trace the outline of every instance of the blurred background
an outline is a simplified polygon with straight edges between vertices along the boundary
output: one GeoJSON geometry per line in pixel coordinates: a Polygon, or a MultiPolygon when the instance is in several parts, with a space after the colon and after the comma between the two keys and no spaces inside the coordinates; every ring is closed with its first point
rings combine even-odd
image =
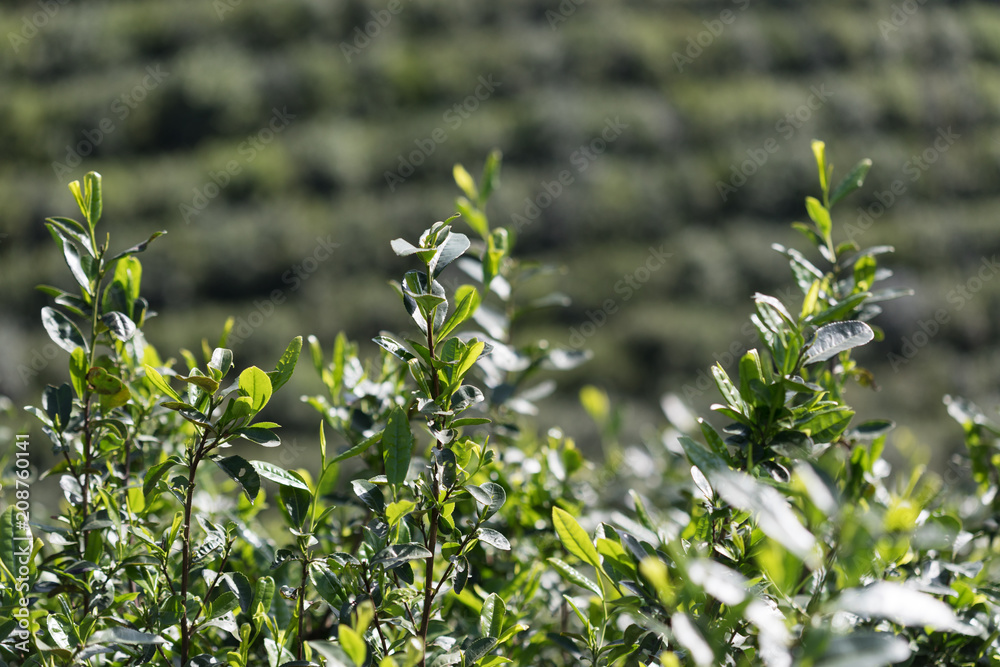
{"type": "MultiPolygon", "coordinates": [[[[101,226],[120,249],[167,229],[143,256],[143,292],[160,316],[146,324],[147,338],[167,357],[217,339],[227,315],[247,323],[235,350],[238,365],[271,368],[290,338],[314,333],[328,349],[340,329],[366,343],[381,330],[405,330],[410,323],[388,283],[410,266],[388,248],[393,237],[416,238],[425,227],[454,213],[453,165],[460,161],[476,176],[492,147],[504,151],[502,186],[487,209],[495,227],[525,219],[516,254],[562,267],[541,289],[558,289],[573,298],[571,307],[546,310],[524,323],[519,336],[592,349],[593,360],[560,378],[560,391],[542,404],[541,424],[559,424],[592,448],[598,429],[583,418],[576,394],[586,382],[602,387],[622,410],[629,439],[661,426],[660,396],[673,391],[703,413],[717,396],[704,379],[715,360],[728,365],[757,340],[744,329],[756,290],[785,297],[793,284],[787,262],[770,248],[772,242],[806,248],[789,223],[805,217],[803,197],[818,193],[810,140],[824,139],[838,179],[861,157],[875,161],[865,187],[834,210],[840,241],[850,224],[863,247],[887,242],[898,250],[881,263],[895,270],[893,286],[914,288],[916,296],[889,303],[878,321],[887,338],[858,352],[882,390],[855,388],[848,399],[864,417],[889,417],[901,425],[897,442],[920,441],[943,453],[961,442],[960,428],[947,418],[941,397],[954,392],[993,409],[997,396],[1000,226],[1000,6],[991,2],[850,1],[510,0],[487,2],[427,0],[133,0],[40,0],[0,4],[0,392],[15,405],[38,404],[43,385],[66,381],[66,354],[49,341],[40,324],[41,282],[71,289],[73,281],[43,225],[45,216],[78,214],[66,184],[93,169],[104,176],[105,208],[101,226]],[[669,254],[654,270],[641,270],[648,259],[669,254]]],[[[317,416],[297,398],[320,387],[305,358],[271,417],[288,427],[283,438],[313,448],[317,416]]]]}

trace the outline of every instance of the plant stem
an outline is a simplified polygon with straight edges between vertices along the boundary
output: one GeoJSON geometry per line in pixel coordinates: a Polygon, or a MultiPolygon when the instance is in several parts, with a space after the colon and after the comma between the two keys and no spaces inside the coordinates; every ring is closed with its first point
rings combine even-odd
{"type": "Polygon", "coordinates": [[[187,613],[187,597],[190,580],[191,552],[190,536],[191,530],[191,516],[192,512],[196,470],[202,456],[204,445],[208,437],[208,430],[204,429],[200,440],[194,448],[189,465],[189,475],[186,492],[183,525],[181,587],[180,595],[182,607],[181,624],[181,666],[187,665],[190,649],[190,628],[187,613]]]}
{"type": "Polygon", "coordinates": [[[297,660],[301,661],[304,660],[304,640],[303,636],[304,628],[304,609],[309,560],[307,556],[302,560],[301,581],[298,596],[298,615],[297,624],[298,628],[297,633],[298,643],[297,656],[297,660]]]}
{"type": "Polygon", "coordinates": [[[426,640],[434,595],[434,557],[436,546],[439,515],[439,509],[437,503],[438,490],[437,475],[437,465],[436,460],[432,465],[432,492],[434,497],[430,517],[430,529],[427,544],[427,548],[431,555],[426,561],[424,582],[425,592],[419,635],[424,647],[419,666],[426,667],[426,640]]]}

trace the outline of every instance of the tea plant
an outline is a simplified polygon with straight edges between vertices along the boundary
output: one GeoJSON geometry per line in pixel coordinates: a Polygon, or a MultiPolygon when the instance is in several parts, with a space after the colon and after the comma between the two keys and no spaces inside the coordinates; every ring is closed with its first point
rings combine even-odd
{"type": "Polygon", "coordinates": [[[40,408],[28,406],[59,459],[44,475],[58,479],[64,497],[51,523],[31,515],[30,496],[17,485],[31,475],[18,461],[4,483],[16,493],[0,520],[0,665],[215,665],[287,667],[576,666],[932,664],[1000,666],[999,428],[968,400],[947,398],[950,413],[964,427],[972,476],[968,488],[948,487],[915,456],[912,470],[893,476],[882,455],[892,423],[882,419],[856,424],[846,397],[854,385],[872,389],[875,378],[853,358],[854,349],[883,337],[873,322],[883,302],[908,293],[879,287],[892,273],[878,262],[893,249],[835,242],[831,207],[861,186],[871,162],[862,161],[835,187],[822,142],[814,143],[821,196],[805,200],[810,223],[795,223],[817,257],[777,245],[803,295],[801,305],[754,294],[759,347],[745,353],[734,376],[718,365],[711,369],[723,401],[713,407],[717,424],[692,418],[675,398],[665,401],[672,425],[644,451],[620,444],[621,416],[596,387],[585,387],[581,399],[607,440],[603,465],[587,461],[558,428],[541,435],[530,418],[553,383],[544,372],[575,367],[588,356],[515,335],[523,313],[567,302],[560,294],[524,303],[522,285],[550,270],[514,257],[519,228],[491,226],[485,207],[499,183],[500,154],[488,157],[479,182],[456,165],[457,207],[474,238],[456,230],[458,216],[436,223],[416,238],[392,240],[391,248],[415,264],[395,285],[412,334],[380,333],[371,359],[340,334],[328,356],[315,336],[307,344],[323,393],[304,398],[320,415],[315,466],[287,470],[246,451],[282,445],[267,411],[270,398],[291,378],[304,343],[295,337],[271,371],[236,367],[225,324],[218,345],[163,360],[142,334],[150,306],[141,296],[141,254],[162,232],[118,254],[96,232],[104,201],[99,174],[69,185],[85,222],[53,217],[45,221],[77,284],[76,292],[42,286],[55,303],[41,312],[45,330],[68,355],[68,383],[44,389],[40,408]],[[629,453],[653,462],[657,474],[632,474],[629,453]],[[615,493],[629,484],[627,514],[615,493]]]}

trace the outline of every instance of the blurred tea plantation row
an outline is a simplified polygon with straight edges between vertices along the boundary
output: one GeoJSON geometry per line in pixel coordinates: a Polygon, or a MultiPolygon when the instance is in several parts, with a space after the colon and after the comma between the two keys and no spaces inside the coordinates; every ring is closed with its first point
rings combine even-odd
{"type": "MultiPolygon", "coordinates": [[[[172,317],[150,321],[145,333],[163,351],[215,342],[228,315],[236,318],[236,352],[248,363],[270,359],[292,336],[314,334],[327,345],[341,328],[357,340],[409,326],[384,276],[399,274],[402,261],[386,251],[389,239],[413,237],[455,206],[451,167],[460,162],[477,174],[492,147],[504,151],[502,185],[489,206],[495,224],[519,223],[518,254],[559,268],[539,290],[560,289],[573,303],[533,315],[523,335],[595,351],[547,404],[541,421],[568,424],[582,383],[598,383],[630,414],[629,429],[656,421],[660,395],[672,391],[701,409],[715,398],[705,375],[715,360],[731,364],[756,338],[742,330],[756,291],[775,293],[794,285],[786,261],[769,247],[773,238],[794,242],[789,222],[806,217],[801,201],[815,190],[809,143],[824,138],[841,174],[859,154],[875,161],[864,190],[840,206],[838,228],[853,226],[864,245],[892,244],[892,284],[916,288],[916,296],[889,304],[879,321],[887,337],[858,354],[884,390],[865,399],[866,409],[920,430],[921,441],[958,444],[960,436],[946,421],[942,394],[961,394],[988,406],[996,403],[999,266],[992,261],[1000,249],[1000,7],[988,2],[906,3],[843,1],[832,3],[519,0],[489,3],[435,1],[205,0],[5,3],[0,12],[0,182],[2,299],[0,392],[19,404],[34,401],[44,385],[64,377],[37,315],[47,298],[34,285],[72,286],[41,221],[55,212],[73,213],[65,186],[91,169],[103,174],[107,199],[103,223],[113,238],[143,238],[162,228],[170,235],[145,257],[143,285],[153,308],[172,317]]],[[[297,396],[312,390],[310,373],[294,377],[281,423],[312,434],[315,420],[297,396]]],[[[597,433],[575,420],[582,439],[597,433]]]]}

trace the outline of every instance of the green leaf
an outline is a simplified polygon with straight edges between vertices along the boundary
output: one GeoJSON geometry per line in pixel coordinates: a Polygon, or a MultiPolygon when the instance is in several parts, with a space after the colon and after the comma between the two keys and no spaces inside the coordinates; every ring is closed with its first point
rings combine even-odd
{"type": "Polygon", "coordinates": [[[491,482],[486,482],[481,487],[482,491],[486,492],[489,496],[489,502],[482,518],[485,520],[496,514],[502,507],[505,503],[507,498],[505,490],[501,485],[491,482]]]}
{"type": "Polygon", "coordinates": [[[815,565],[816,558],[815,549],[816,539],[803,525],[789,505],[784,496],[775,489],[756,480],[747,473],[726,469],[725,470],[703,471],[720,497],[733,506],[753,514],[758,525],[763,532],[802,560],[815,565]]]}
{"type": "Polygon", "coordinates": [[[567,551],[599,570],[601,569],[600,557],[595,547],[586,533],[573,517],[567,512],[558,507],[554,507],[552,514],[554,526],[562,544],[567,551]]]}
{"type": "Polygon", "coordinates": [[[478,234],[484,241],[488,239],[490,232],[488,222],[483,213],[473,206],[469,199],[460,196],[456,201],[456,207],[463,218],[472,230],[478,234]]]}
{"type": "Polygon", "coordinates": [[[365,505],[374,512],[381,515],[385,513],[385,506],[384,495],[379,487],[365,480],[353,480],[352,485],[354,492],[365,505]]]}
{"type": "Polygon", "coordinates": [[[42,406],[59,433],[64,431],[69,421],[72,410],[73,390],[67,382],[57,387],[49,385],[44,389],[42,400],[42,406]]]}
{"type": "Polygon", "coordinates": [[[118,260],[145,251],[149,244],[155,239],[168,233],[164,230],[161,230],[154,233],[144,241],[137,244],[125,250],[120,252],[111,258],[110,261],[118,260]]]}
{"type": "Polygon", "coordinates": [[[281,445],[280,439],[277,435],[267,428],[251,427],[237,429],[233,432],[238,434],[242,437],[256,444],[266,447],[276,447],[281,445]]]}
{"type": "Polygon", "coordinates": [[[511,546],[507,538],[497,531],[489,528],[479,528],[476,535],[479,540],[501,550],[507,551],[511,550],[511,546]]]}
{"type": "Polygon", "coordinates": [[[386,520],[390,527],[394,527],[401,519],[416,507],[416,503],[409,500],[401,500],[389,504],[386,508],[385,512],[386,516],[386,520]]]}
{"type": "Polygon", "coordinates": [[[341,623],[338,627],[338,638],[341,646],[356,667],[363,667],[366,661],[368,649],[367,645],[362,637],[353,629],[345,623],[341,623]]]}
{"type": "Polygon", "coordinates": [[[212,459],[233,481],[239,484],[248,500],[252,503],[260,490],[260,476],[249,461],[240,456],[233,455],[224,458],[219,456],[212,459]]]}
{"type": "Polygon", "coordinates": [[[233,366],[233,354],[231,350],[219,347],[214,350],[208,365],[210,372],[215,371],[212,373],[214,380],[221,381],[233,366]]]}
{"type": "Polygon", "coordinates": [[[190,376],[176,376],[177,379],[194,385],[202,389],[210,395],[214,395],[219,386],[218,382],[212,378],[201,375],[192,375],[190,376]]]}
{"type": "Polygon", "coordinates": [[[94,367],[89,370],[86,377],[87,385],[96,393],[100,395],[100,404],[103,410],[110,410],[125,404],[130,400],[131,394],[126,385],[118,378],[110,374],[101,367],[94,367]]]}
{"type": "Polygon", "coordinates": [[[110,644],[114,643],[131,644],[158,644],[167,643],[165,639],[157,635],[129,628],[121,627],[116,627],[95,632],[90,638],[88,644],[110,644]]]}
{"type": "Polygon", "coordinates": [[[872,165],[872,161],[866,158],[860,161],[851,171],[834,189],[829,201],[831,207],[843,198],[862,186],[865,178],[872,165]]]}
{"type": "Polygon", "coordinates": [[[717,386],[720,392],[732,409],[745,416],[749,415],[750,411],[748,406],[722,366],[717,363],[711,369],[713,375],[717,386]]]}
{"type": "Polygon", "coordinates": [[[302,350],[303,341],[301,336],[297,336],[290,342],[282,356],[277,363],[275,370],[267,374],[271,384],[271,391],[276,392],[291,378],[302,350]]]}
{"type": "Polygon", "coordinates": [[[131,339],[134,335],[136,331],[136,326],[128,316],[120,312],[114,311],[104,314],[101,318],[102,323],[107,326],[113,337],[120,341],[126,341],[131,339]]]}
{"type": "Polygon", "coordinates": [[[147,364],[144,364],[145,373],[147,381],[162,393],[172,398],[176,401],[181,401],[180,397],[169,385],[160,373],[155,369],[147,364]]]}
{"type": "Polygon", "coordinates": [[[898,625],[921,628],[930,628],[935,631],[975,635],[979,634],[978,630],[960,620],[949,605],[928,594],[895,582],[881,581],[867,587],[844,590],[835,602],[835,609],[845,611],[867,619],[874,618],[886,619],[898,625]]]}
{"type": "Polygon", "coordinates": [[[209,620],[222,616],[239,608],[239,598],[231,591],[226,591],[222,592],[210,602],[206,618],[209,620]]]}
{"type": "Polygon", "coordinates": [[[725,460],[717,454],[706,449],[687,436],[679,436],[679,440],[690,462],[700,470],[705,476],[710,478],[710,473],[714,471],[728,470],[729,466],[725,460]]]}
{"type": "Polygon", "coordinates": [[[827,194],[829,185],[828,183],[827,166],[825,155],[825,142],[813,139],[811,146],[817,165],[820,184],[823,192],[827,194]]]}
{"type": "Polygon", "coordinates": [[[103,207],[102,184],[102,178],[100,173],[92,171],[84,175],[84,196],[87,201],[87,215],[88,221],[92,229],[101,218],[103,207]]]}
{"type": "Polygon", "coordinates": [[[259,412],[267,403],[272,394],[272,385],[270,380],[265,372],[255,366],[246,369],[240,374],[239,381],[239,391],[241,395],[250,398],[251,402],[252,413],[259,412]]]}
{"type": "Polygon", "coordinates": [[[822,656],[814,663],[816,667],[885,667],[908,660],[912,654],[907,641],[890,633],[855,631],[848,635],[832,637],[822,656]]]}
{"type": "Polygon", "coordinates": [[[391,411],[385,430],[382,435],[382,441],[383,457],[388,484],[399,485],[404,483],[409,467],[414,442],[406,412],[398,406],[391,411]]]}
{"type": "Polygon", "coordinates": [[[829,213],[822,203],[813,197],[806,197],[806,203],[807,211],[810,217],[816,225],[818,230],[825,240],[829,240],[832,229],[832,221],[829,213]]]}
{"type": "Polygon", "coordinates": [[[506,609],[504,601],[496,593],[492,593],[486,599],[483,604],[480,617],[480,627],[482,634],[486,637],[499,638],[502,633],[506,609]]]}
{"type": "Polygon", "coordinates": [[[260,476],[284,486],[289,486],[309,491],[308,485],[293,473],[267,462],[254,460],[249,462],[252,467],[260,476]]]}
{"type": "Polygon", "coordinates": [[[173,467],[182,463],[180,458],[173,456],[165,460],[150,467],[145,474],[143,485],[143,493],[145,497],[149,497],[159,480],[173,467]]]}
{"type": "Polygon", "coordinates": [[[839,353],[867,343],[874,339],[874,332],[869,325],[860,321],[844,321],[822,326],[816,332],[807,350],[804,361],[806,365],[827,360],[839,353]]]}
{"type": "Polygon", "coordinates": [[[370,447],[382,439],[382,433],[378,433],[353,446],[336,457],[330,462],[337,463],[361,454],[365,452],[370,447]]]}
{"type": "Polygon", "coordinates": [[[478,308],[481,302],[481,298],[476,288],[470,285],[462,285],[455,292],[454,300],[459,304],[455,310],[439,329],[438,334],[439,338],[446,336],[458,326],[470,318],[478,308]]]}
{"type": "Polygon", "coordinates": [[[262,576],[256,582],[253,600],[251,606],[252,614],[257,615],[258,605],[262,605],[264,614],[269,613],[275,590],[275,582],[273,578],[269,576],[262,576]]]}
{"type": "Polygon", "coordinates": [[[476,639],[469,643],[468,647],[464,651],[466,665],[474,665],[498,644],[497,639],[493,637],[483,637],[476,639]]]}
{"type": "Polygon", "coordinates": [[[485,204],[492,192],[499,184],[500,167],[502,158],[502,153],[498,150],[493,150],[488,156],[483,169],[479,190],[479,202],[485,204]]]}
{"type": "MultiPolygon", "coordinates": [[[[411,359],[415,358],[404,346],[391,338],[387,336],[378,336],[371,339],[379,346],[400,360],[407,362],[411,359]]],[[[438,335],[443,335],[440,331],[438,335]]]]}
{"type": "Polygon", "coordinates": [[[300,528],[304,525],[309,514],[312,503],[312,493],[296,487],[282,485],[279,490],[279,494],[292,522],[295,527],[300,528]]]}
{"type": "Polygon", "coordinates": [[[473,178],[462,164],[455,164],[453,168],[453,176],[456,183],[469,199],[475,201],[478,199],[478,192],[473,178]]]}
{"type": "Polygon", "coordinates": [[[557,558],[549,558],[548,561],[553,567],[563,578],[572,583],[587,589],[599,597],[603,599],[603,594],[599,585],[588,578],[570,565],[557,558]]]}
{"type": "Polygon", "coordinates": [[[82,334],[75,324],[60,312],[50,307],[44,307],[41,311],[42,322],[43,326],[50,337],[58,346],[71,354],[77,347],[82,348],[85,352],[89,352],[89,348],[82,334]]]}
{"type": "Polygon", "coordinates": [[[344,589],[338,577],[325,563],[318,561],[313,561],[310,565],[310,579],[318,594],[335,609],[339,608],[342,603],[345,594],[344,589]]]}
{"type": "Polygon", "coordinates": [[[467,236],[463,234],[455,232],[451,232],[447,236],[434,255],[428,265],[428,269],[432,276],[436,278],[445,268],[468,250],[471,244],[467,236]]]}
{"type": "Polygon", "coordinates": [[[77,397],[82,399],[86,390],[86,376],[89,369],[88,361],[86,352],[80,347],[76,347],[70,355],[69,369],[72,385],[77,397]]]}
{"type": "Polygon", "coordinates": [[[381,565],[388,570],[397,567],[401,564],[413,560],[422,560],[432,557],[431,552],[421,544],[415,543],[408,543],[390,545],[376,554],[371,561],[371,565],[381,565]]]}

